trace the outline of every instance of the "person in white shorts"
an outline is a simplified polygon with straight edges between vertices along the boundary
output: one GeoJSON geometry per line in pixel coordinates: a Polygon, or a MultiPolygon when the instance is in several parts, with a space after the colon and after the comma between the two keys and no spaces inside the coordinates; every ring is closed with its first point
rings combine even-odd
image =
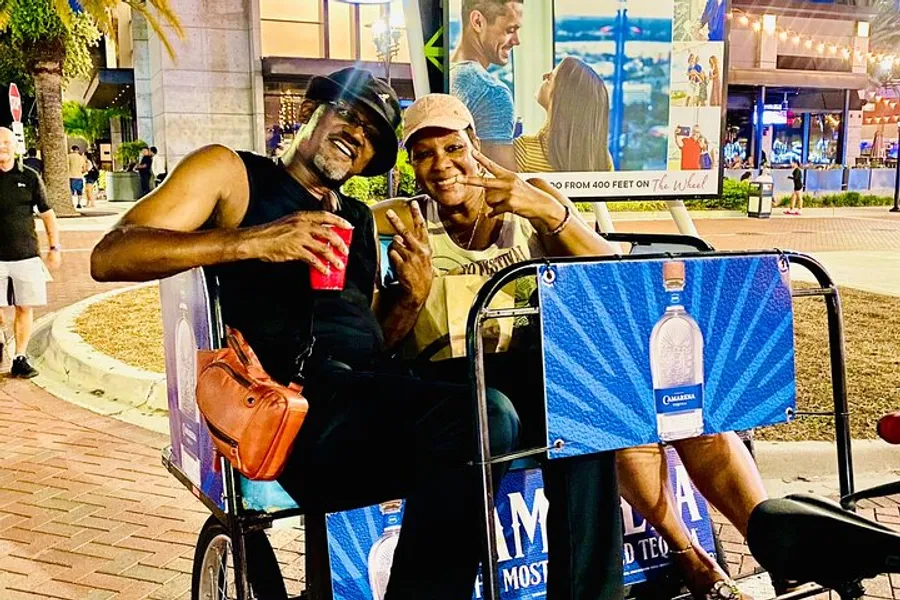
{"type": "MultiPolygon", "coordinates": [[[[33,323],[33,308],[47,304],[47,277],[41,257],[34,221],[34,209],[43,221],[50,245],[48,264],[55,269],[60,263],[60,245],[55,213],[48,204],[42,178],[34,171],[17,163],[15,156],[15,140],[12,130],[0,126],[0,227],[0,311],[7,306],[15,306],[14,329],[16,353],[10,372],[13,377],[31,378],[38,374],[28,361],[25,355],[33,323]]],[[[0,332],[0,359],[8,350],[6,336],[0,332]]]]}

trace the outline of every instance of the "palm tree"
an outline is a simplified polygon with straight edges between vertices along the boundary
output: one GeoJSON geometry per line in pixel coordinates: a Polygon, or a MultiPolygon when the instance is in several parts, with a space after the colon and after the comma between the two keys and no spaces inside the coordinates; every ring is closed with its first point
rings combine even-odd
{"type": "Polygon", "coordinates": [[[104,109],[97,109],[88,107],[78,101],[67,101],[62,106],[62,116],[65,133],[69,136],[80,138],[87,142],[88,148],[92,153],[96,150],[96,141],[106,135],[110,129],[110,120],[115,117],[131,116],[126,109],[115,107],[104,109]]]}
{"type": "MultiPolygon", "coordinates": [[[[869,46],[871,52],[897,54],[900,50],[900,11],[895,0],[875,0],[876,16],[872,19],[869,46]]],[[[889,67],[876,62],[872,62],[869,68],[869,72],[881,87],[897,79],[900,71],[892,62],[889,67]]]]}
{"type": "MultiPolygon", "coordinates": [[[[39,121],[39,134],[45,167],[44,176],[51,206],[61,215],[74,215],[68,184],[65,133],[63,122],[62,93],[64,79],[63,66],[69,53],[85,52],[86,38],[78,35],[77,24],[87,19],[103,33],[113,34],[113,12],[121,0],[0,0],[0,35],[5,36],[9,45],[16,50],[33,82],[39,121]]],[[[172,56],[173,52],[163,28],[163,23],[168,24],[179,38],[184,36],[180,23],[169,7],[169,0],[123,0],[137,13],[143,15],[172,56]]]]}

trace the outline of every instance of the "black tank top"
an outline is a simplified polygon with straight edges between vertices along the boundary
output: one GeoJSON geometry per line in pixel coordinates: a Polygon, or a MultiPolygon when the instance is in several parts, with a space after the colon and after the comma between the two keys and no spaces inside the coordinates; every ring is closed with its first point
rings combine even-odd
{"type": "MultiPolygon", "coordinates": [[[[372,213],[365,204],[339,194],[340,206],[335,213],[354,225],[345,288],[342,292],[312,291],[309,281],[309,268],[304,262],[274,263],[252,260],[220,265],[207,271],[219,277],[219,290],[224,322],[242,332],[271,376],[287,382],[295,373],[295,360],[308,344],[310,307],[313,312],[314,343],[312,364],[331,358],[359,368],[370,364],[383,349],[383,335],[371,307],[376,278],[377,260],[372,213]]],[[[292,177],[281,164],[256,154],[239,152],[248,173],[250,192],[248,210],[239,227],[247,227],[269,223],[297,211],[322,210],[321,202],[292,177]]]]}

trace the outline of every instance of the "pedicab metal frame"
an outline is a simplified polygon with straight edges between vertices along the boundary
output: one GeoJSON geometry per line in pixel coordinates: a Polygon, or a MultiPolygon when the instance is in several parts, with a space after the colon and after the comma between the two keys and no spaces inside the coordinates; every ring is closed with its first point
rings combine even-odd
{"type": "MultiPolygon", "coordinates": [[[[324,513],[313,513],[305,511],[302,507],[265,511],[250,510],[245,507],[241,484],[242,474],[223,457],[219,457],[219,468],[223,476],[223,496],[224,510],[211,498],[205,495],[173,462],[171,446],[166,446],[162,453],[162,463],[168,471],[197,497],[229,532],[234,567],[236,600],[251,600],[245,535],[271,528],[274,521],[294,517],[302,517],[306,552],[305,559],[306,588],[301,597],[305,600],[332,600],[333,596],[328,558],[327,533],[324,513]]],[[[209,296],[211,331],[211,347],[223,348],[224,333],[217,279],[204,273],[209,296]]]]}
{"type": "MultiPolygon", "coordinates": [[[[533,448],[496,456],[491,455],[488,415],[483,326],[487,320],[541,315],[540,307],[489,309],[491,301],[507,285],[523,277],[537,275],[538,267],[574,263],[627,262],[702,256],[746,257],[763,256],[783,256],[791,263],[804,267],[816,278],[819,288],[792,288],[791,298],[824,297],[827,314],[833,405],[832,412],[796,412],[796,416],[829,416],[834,418],[835,427],[840,495],[845,497],[853,493],[854,487],[847,393],[843,320],[839,291],[823,265],[813,257],[795,251],[714,251],[702,240],[691,236],[613,233],[603,236],[614,242],[630,242],[637,246],[667,243],[693,246],[697,252],[671,252],[589,257],[571,257],[548,259],[534,259],[504,268],[482,286],[469,312],[466,339],[470,379],[473,383],[473,404],[475,409],[476,433],[475,464],[480,472],[482,492],[481,503],[481,523],[485,544],[487,564],[482,564],[483,592],[485,600],[500,600],[500,589],[497,575],[498,559],[494,507],[493,465],[544,454],[553,447],[548,446],[533,448]]],[[[806,586],[798,591],[782,596],[781,600],[797,600],[823,591],[819,586],[806,586]]]]}

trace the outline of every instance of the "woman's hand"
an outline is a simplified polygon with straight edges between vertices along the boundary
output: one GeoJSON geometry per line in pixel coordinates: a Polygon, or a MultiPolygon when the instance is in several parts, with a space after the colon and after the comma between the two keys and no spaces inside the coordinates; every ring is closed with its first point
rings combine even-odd
{"type": "Polygon", "coordinates": [[[561,224],[566,214],[564,205],[551,194],[522,179],[515,173],[501,166],[477,151],[473,151],[474,158],[494,177],[482,177],[460,176],[457,181],[466,185],[483,188],[485,192],[485,202],[490,209],[488,216],[493,217],[509,212],[527,219],[540,231],[551,231],[561,224]]]}
{"type": "Polygon", "coordinates": [[[413,231],[409,230],[396,212],[388,209],[386,216],[397,233],[389,248],[388,255],[398,279],[407,299],[418,306],[423,306],[430,293],[434,275],[432,265],[432,250],[429,243],[427,225],[417,202],[411,202],[410,206],[413,222],[413,231]]]}

